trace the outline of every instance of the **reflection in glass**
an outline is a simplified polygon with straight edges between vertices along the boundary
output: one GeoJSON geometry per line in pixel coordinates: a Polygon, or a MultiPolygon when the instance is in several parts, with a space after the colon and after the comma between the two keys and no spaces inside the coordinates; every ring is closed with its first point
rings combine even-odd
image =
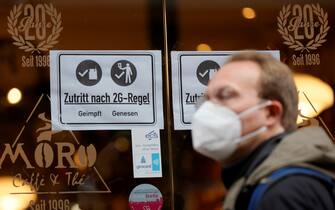
{"type": "Polygon", "coordinates": [[[242,14],[244,18],[249,19],[254,19],[256,17],[256,13],[254,9],[249,7],[244,7],[242,10],[242,14]]]}
{"type": "Polygon", "coordinates": [[[29,192],[34,188],[29,183],[25,182],[19,183],[23,185],[19,187],[17,186],[18,182],[15,183],[15,178],[11,177],[0,177],[0,209],[3,210],[20,210],[24,209],[28,207],[30,203],[35,201],[37,197],[36,194],[32,193],[28,194],[26,193],[24,192],[29,192]]]}
{"type": "Polygon", "coordinates": [[[10,89],[7,95],[7,99],[10,104],[16,104],[20,102],[22,98],[22,94],[20,90],[17,88],[13,88],[11,89],[10,89]]]}
{"type": "MultiPolygon", "coordinates": [[[[299,73],[294,75],[294,79],[299,93],[299,105],[298,105],[301,115],[309,118],[312,118],[318,115],[323,111],[333,106],[334,102],[334,94],[332,89],[329,85],[318,78],[311,76],[311,75],[299,73]]],[[[300,115],[298,118],[298,123],[303,122],[300,115]]]]}

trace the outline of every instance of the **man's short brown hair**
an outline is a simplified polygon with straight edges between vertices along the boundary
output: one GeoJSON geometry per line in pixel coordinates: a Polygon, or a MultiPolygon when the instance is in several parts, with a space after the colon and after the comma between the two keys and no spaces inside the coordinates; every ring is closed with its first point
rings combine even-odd
{"type": "Polygon", "coordinates": [[[254,51],[243,51],[243,52],[235,54],[226,62],[228,63],[238,61],[250,61],[254,62],[260,66],[261,71],[260,80],[260,84],[259,97],[264,99],[275,100],[279,101],[282,104],[283,108],[282,125],[286,131],[291,131],[296,129],[296,123],[298,112],[298,95],[294,80],[292,74],[291,69],[285,64],[276,59],[269,54],[262,53],[258,53],[254,51]]]}

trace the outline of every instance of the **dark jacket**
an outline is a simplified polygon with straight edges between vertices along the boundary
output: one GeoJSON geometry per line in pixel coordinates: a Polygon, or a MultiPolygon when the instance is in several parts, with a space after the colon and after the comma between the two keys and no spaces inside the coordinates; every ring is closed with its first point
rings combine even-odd
{"type": "MultiPolygon", "coordinates": [[[[309,168],[320,171],[335,178],[335,146],[324,131],[319,127],[309,127],[300,129],[293,133],[286,135],[282,134],[274,137],[262,144],[251,154],[247,158],[232,166],[223,170],[223,179],[226,185],[229,189],[224,205],[224,210],[245,210],[248,208],[249,200],[255,186],[274,171],[282,167],[289,166],[299,166],[309,168]]],[[[335,209],[335,196],[330,186],[313,177],[302,175],[291,175],[271,185],[262,198],[259,205],[258,210],[283,210],[287,209],[292,210],[331,210],[335,209]]]]}

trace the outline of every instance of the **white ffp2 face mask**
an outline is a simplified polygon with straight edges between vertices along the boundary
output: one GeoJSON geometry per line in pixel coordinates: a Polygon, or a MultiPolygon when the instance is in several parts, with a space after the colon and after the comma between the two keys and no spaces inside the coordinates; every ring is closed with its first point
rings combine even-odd
{"type": "Polygon", "coordinates": [[[241,136],[241,124],[240,117],[247,115],[271,104],[271,101],[267,101],[250,108],[238,114],[226,107],[215,104],[210,101],[205,101],[193,116],[192,125],[192,138],[193,148],[198,152],[206,156],[219,161],[227,160],[236,150],[237,146],[240,142],[256,136],[260,133],[266,131],[267,127],[263,126],[256,130],[244,136],[241,136]]]}

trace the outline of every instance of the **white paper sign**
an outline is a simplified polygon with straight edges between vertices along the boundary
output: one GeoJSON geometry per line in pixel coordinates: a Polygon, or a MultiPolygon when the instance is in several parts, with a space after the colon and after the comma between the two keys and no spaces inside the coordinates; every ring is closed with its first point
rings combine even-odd
{"type": "Polygon", "coordinates": [[[161,156],[160,135],[159,130],[151,129],[132,129],[132,141],[133,163],[133,168],[134,178],[162,177],[161,156]]]}
{"type": "MultiPolygon", "coordinates": [[[[191,122],[192,116],[196,110],[196,105],[203,96],[207,88],[208,82],[232,54],[239,52],[240,51],[213,51],[209,52],[187,51],[171,51],[172,73],[173,108],[174,124],[175,130],[187,130],[191,129],[191,122]]],[[[279,60],[280,60],[280,56],[279,51],[257,51],[261,53],[268,53],[279,60]]]]}
{"type": "Polygon", "coordinates": [[[160,51],[50,51],[51,98],[52,128],[55,130],[110,130],[129,129],[135,127],[148,127],[162,129],[164,126],[163,122],[162,91],[162,74],[161,55],[160,51]]]}

